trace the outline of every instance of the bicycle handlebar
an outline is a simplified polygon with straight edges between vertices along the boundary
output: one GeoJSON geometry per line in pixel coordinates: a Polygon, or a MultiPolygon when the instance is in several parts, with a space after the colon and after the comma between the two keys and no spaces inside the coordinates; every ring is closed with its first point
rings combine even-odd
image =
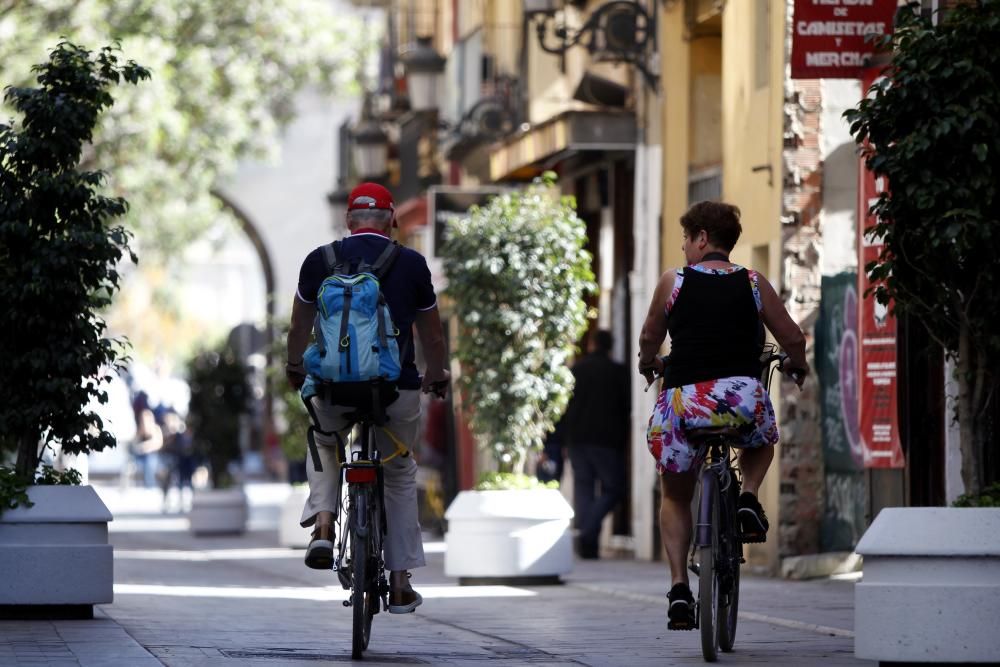
{"type": "Polygon", "coordinates": [[[449,384],[449,380],[443,380],[436,382],[430,384],[430,393],[441,399],[445,399],[447,392],[447,388],[449,384]]]}
{"type": "MultiPolygon", "coordinates": [[[[762,368],[769,368],[772,363],[777,362],[777,370],[790,376],[800,389],[805,376],[805,371],[797,368],[790,368],[786,369],[785,365],[790,357],[785,353],[779,353],[775,352],[762,359],[761,364],[762,368]]],[[[651,368],[652,372],[652,379],[647,385],[643,392],[647,392],[656,380],[663,377],[663,373],[651,368]]],[[[669,363],[669,354],[659,357],[664,369],[669,363]]]]}
{"type": "Polygon", "coordinates": [[[801,389],[801,384],[805,377],[805,373],[802,369],[796,368],[786,368],[785,365],[789,358],[787,353],[773,353],[762,361],[762,366],[768,367],[777,360],[777,370],[790,376],[801,389]]]}

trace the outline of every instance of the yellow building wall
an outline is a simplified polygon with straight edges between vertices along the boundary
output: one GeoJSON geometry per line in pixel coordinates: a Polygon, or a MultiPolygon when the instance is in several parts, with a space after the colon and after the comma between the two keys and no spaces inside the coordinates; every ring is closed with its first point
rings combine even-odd
{"type": "Polygon", "coordinates": [[[727,4],[723,17],[723,195],[724,199],[739,206],[743,214],[743,234],[733,259],[750,265],[754,247],[768,246],[775,262],[773,266],[754,266],[769,276],[774,276],[780,254],[780,215],[782,130],[784,9],[780,0],[748,0],[727,4]]]}
{"type": "Polygon", "coordinates": [[[681,230],[678,222],[687,207],[689,151],[690,147],[690,101],[691,55],[690,42],[685,39],[684,9],[682,3],[674,3],[660,13],[659,36],[661,59],[661,84],[662,96],[661,119],[663,166],[661,253],[662,268],[683,266],[684,258],[681,248],[681,230]]]}

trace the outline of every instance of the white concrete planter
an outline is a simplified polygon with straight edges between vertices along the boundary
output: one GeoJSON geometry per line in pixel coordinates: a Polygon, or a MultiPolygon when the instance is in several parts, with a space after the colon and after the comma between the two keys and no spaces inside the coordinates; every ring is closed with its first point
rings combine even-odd
{"type": "Polygon", "coordinates": [[[245,532],[248,515],[248,501],[242,486],[230,489],[216,490],[196,490],[193,496],[191,509],[188,515],[190,530],[195,535],[230,534],[240,534],[245,532]]]}
{"type": "Polygon", "coordinates": [[[449,525],[446,535],[445,575],[460,578],[460,583],[474,583],[478,580],[513,579],[527,578],[552,579],[570,572],[574,568],[570,524],[574,511],[557,489],[534,490],[466,491],[459,493],[444,515],[449,525]]]}
{"type": "Polygon", "coordinates": [[[855,655],[859,658],[884,662],[942,662],[959,663],[996,662],[1000,653],[1000,634],[997,623],[1000,616],[1000,508],[888,508],[881,511],[860,541],[856,551],[864,557],[863,579],[855,588],[855,655]]]}
{"type": "Polygon", "coordinates": [[[279,530],[279,544],[284,547],[295,548],[303,548],[307,546],[311,536],[310,529],[301,527],[300,520],[309,491],[307,485],[298,485],[293,487],[291,492],[283,504],[280,517],[279,530]]]}
{"type": "Polygon", "coordinates": [[[5,510],[0,519],[0,605],[60,607],[75,608],[71,615],[88,616],[92,614],[92,605],[113,602],[113,549],[108,540],[108,522],[113,520],[112,514],[91,486],[56,486],[40,485],[29,487],[28,495],[34,506],[5,510]]]}

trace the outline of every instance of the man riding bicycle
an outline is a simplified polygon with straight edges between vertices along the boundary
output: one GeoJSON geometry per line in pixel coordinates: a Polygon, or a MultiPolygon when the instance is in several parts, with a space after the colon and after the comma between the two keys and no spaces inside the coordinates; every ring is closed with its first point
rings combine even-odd
{"type": "Polygon", "coordinates": [[[691,503],[701,462],[699,452],[688,444],[687,430],[705,427],[731,427],[739,433],[742,488],[737,511],[738,529],[743,542],[764,542],[769,524],[756,495],[773,457],[778,431],[771,401],[760,380],[764,324],[790,357],[783,369],[800,383],[808,372],[804,334],[788,313],[773,287],[758,273],[729,262],[729,256],[741,233],[739,208],[722,202],[701,202],[692,206],[681,218],[686,267],[664,272],[655,290],[639,340],[639,372],[650,382],[662,375],[664,382],[647,430],[648,447],[657,462],[661,490],[660,529],[671,572],[668,617],[681,628],[694,626],[694,600],[688,582],[686,563],[692,537],[691,503]],[[668,366],[657,354],[668,332],[672,341],[668,366]]]}
{"type": "MultiPolygon", "coordinates": [[[[409,613],[422,603],[422,597],[410,586],[408,570],[425,565],[418,513],[415,461],[408,451],[418,438],[420,419],[420,391],[443,393],[449,382],[443,333],[431,276],[424,256],[403,247],[380,283],[391,317],[399,331],[397,337],[401,370],[397,385],[398,397],[385,408],[390,435],[379,429],[376,436],[377,447],[383,453],[384,491],[387,525],[383,559],[390,574],[390,613],[409,613]],[[414,324],[427,365],[422,380],[416,368],[413,341],[414,324]],[[398,449],[396,441],[408,449],[390,457],[398,449]]],[[[306,464],[310,492],[300,521],[303,527],[315,526],[305,559],[306,565],[315,569],[329,569],[333,560],[333,521],[339,506],[341,480],[336,433],[350,427],[345,415],[351,409],[334,405],[318,396],[308,398],[315,423],[315,439],[322,470],[306,464]]],[[[373,265],[391,242],[390,231],[395,225],[393,198],[387,189],[375,183],[361,183],[349,195],[346,222],[351,234],[341,242],[339,253],[373,265]]],[[[301,266],[288,337],[286,375],[293,388],[302,388],[307,376],[302,360],[314,326],[318,289],[328,274],[322,246],[309,253],[301,266]]]]}

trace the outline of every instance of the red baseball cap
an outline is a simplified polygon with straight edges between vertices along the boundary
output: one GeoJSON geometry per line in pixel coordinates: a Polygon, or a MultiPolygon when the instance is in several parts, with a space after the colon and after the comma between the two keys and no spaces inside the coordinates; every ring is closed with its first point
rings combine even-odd
{"type": "Polygon", "coordinates": [[[394,210],[394,203],[391,193],[384,187],[376,183],[369,182],[365,182],[356,186],[350,193],[348,199],[348,210],[381,209],[394,210]]]}

